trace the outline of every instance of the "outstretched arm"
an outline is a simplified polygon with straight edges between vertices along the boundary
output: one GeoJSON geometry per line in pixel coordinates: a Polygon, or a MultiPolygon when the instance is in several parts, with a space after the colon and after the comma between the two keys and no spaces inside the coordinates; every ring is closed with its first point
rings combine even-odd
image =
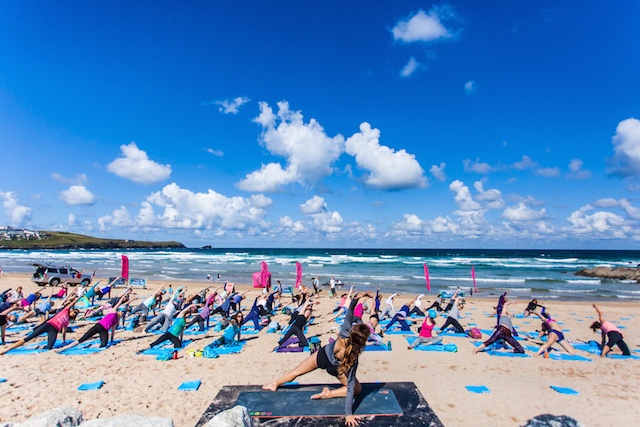
{"type": "Polygon", "coordinates": [[[599,322],[602,324],[605,320],[602,312],[594,303],[593,306],[595,309],[599,317],[599,322]]]}

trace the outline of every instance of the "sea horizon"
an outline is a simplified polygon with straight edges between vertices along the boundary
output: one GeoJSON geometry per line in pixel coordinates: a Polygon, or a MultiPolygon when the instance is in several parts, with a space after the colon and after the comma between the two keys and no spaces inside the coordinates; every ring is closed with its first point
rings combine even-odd
{"type": "Polygon", "coordinates": [[[159,281],[193,281],[206,283],[208,274],[216,281],[252,284],[252,273],[259,270],[262,261],[268,263],[274,285],[277,279],[284,285],[295,285],[295,262],[301,263],[304,283],[309,285],[312,277],[318,277],[322,285],[334,277],[343,281],[345,291],[353,284],[357,289],[374,291],[379,287],[383,293],[397,292],[434,295],[441,291],[450,292],[458,288],[468,293],[474,288],[471,270],[473,266],[478,295],[491,297],[508,290],[514,298],[526,298],[574,300],[640,300],[640,287],[633,281],[622,281],[574,276],[581,269],[603,266],[614,267],[634,267],[640,264],[640,250],[577,250],[489,249],[311,248],[187,248],[183,249],[138,249],[116,250],[83,249],[71,250],[13,250],[0,252],[0,264],[5,272],[33,272],[32,262],[68,265],[90,273],[95,270],[98,278],[114,277],[120,274],[122,253],[130,259],[130,276],[159,281]],[[431,292],[427,292],[423,264],[428,266],[431,292]]]}

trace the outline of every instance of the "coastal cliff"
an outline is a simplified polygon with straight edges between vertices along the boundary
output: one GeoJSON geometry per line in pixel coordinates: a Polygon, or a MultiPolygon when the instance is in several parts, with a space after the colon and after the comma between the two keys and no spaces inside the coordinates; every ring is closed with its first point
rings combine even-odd
{"type": "Polygon", "coordinates": [[[575,273],[576,276],[593,277],[610,279],[621,280],[634,280],[640,283],[640,268],[618,267],[614,268],[608,267],[598,267],[591,269],[584,269],[575,273]]]}
{"type": "Polygon", "coordinates": [[[103,250],[118,249],[180,249],[185,247],[182,243],[174,241],[167,241],[155,242],[121,239],[106,239],[65,232],[45,231],[37,231],[36,237],[24,238],[15,238],[8,240],[0,240],[0,250],[23,249],[29,250],[52,249],[64,250],[75,249],[99,249],[103,250]]]}

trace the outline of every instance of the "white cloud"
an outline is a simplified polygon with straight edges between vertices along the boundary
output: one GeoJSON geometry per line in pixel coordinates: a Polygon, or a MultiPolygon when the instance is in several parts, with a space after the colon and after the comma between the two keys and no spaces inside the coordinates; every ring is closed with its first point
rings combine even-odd
{"type": "Polygon", "coordinates": [[[429,170],[432,176],[436,179],[441,182],[444,182],[447,178],[447,177],[444,170],[446,166],[446,163],[442,162],[441,162],[439,166],[433,164],[429,170]]]}
{"type": "Polygon", "coordinates": [[[620,122],[616,129],[616,134],[613,136],[612,141],[614,148],[614,155],[610,162],[610,166],[609,173],[624,176],[631,176],[640,175],[640,120],[634,118],[630,118],[620,122]]]}
{"type": "Polygon", "coordinates": [[[260,230],[265,226],[264,218],[266,214],[265,208],[272,204],[272,200],[262,195],[255,195],[249,198],[237,197],[228,197],[211,190],[205,193],[199,193],[181,188],[176,184],[172,183],[164,187],[161,191],[150,194],[144,202],[135,218],[131,218],[127,210],[124,206],[99,219],[100,229],[105,229],[108,225],[155,228],[192,229],[209,229],[224,233],[229,230],[240,230],[248,233],[260,230]]]}
{"type": "Polygon", "coordinates": [[[50,175],[55,179],[55,180],[64,184],[71,185],[85,185],[89,182],[86,174],[79,174],[74,178],[67,178],[55,172],[50,175]]]}
{"type": "Polygon", "coordinates": [[[545,209],[541,209],[540,211],[536,211],[528,207],[524,203],[520,202],[516,206],[510,207],[505,208],[502,215],[504,218],[510,221],[531,221],[544,219],[546,215],[545,209]]]}
{"type": "Polygon", "coordinates": [[[218,150],[211,148],[206,148],[205,151],[215,156],[220,157],[224,156],[224,154],[222,150],[218,150]]]}
{"type": "Polygon", "coordinates": [[[225,114],[236,114],[239,112],[239,108],[251,100],[247,97],[237,97],[232,100],[219,100],[213,101],[209,103],[204,104],[213,104],[219,106],[219,111],[225,114]]]}
{"type": "Polygon", "coordinates": [[[411,56],[409,60],[405,66],[403,68],[400,73],[401,78],[402,77],[408,77],[412,75],[420,66],[419,62],[414,58],[416,57],[411,56]]]}
{"type": "Polygon", "coordinates": [[[475,91],[477,87],[476,82],[472,80],[465,83],[464,88],[466,94],[469,94],[475,91]]]}
{"type": "Polygon", "coordinates": [[[478,194],[475,199],[486,203],[486,207],[490,209],[501,209],[505,204],[500,191],[496,189],[490,189],[485,191],[483,185],[481,181],[474,182],[474,186],[478,194]]]}
{"type": "Polygon", "coordinates": [[[534,169],[538,167],[538,163],[534,161],[528,156],[525,155],[520,162],[515,162],[512,166],[513,169],[519,170],[534,169]]]}
{"type": "Polygon", "coordinates": [[[2,202],[5,214],[8,218],[10,226],[20,226],[27,220],[31,213],[31,208],[23,205],[19,204],[17,196],[15,192],[4,192],[0,191],[0,199],[4,200],[2,202]]]}
{"type": "Polygon", "coordinates": [[[280,226],[285,229],[291,232],[296,233],[302,233],[308,231],[304,225],[301,221],[293,221],[289,216],[285,216],[280,218],[280,226]]]}
{"type": "Polygon", "coordinates": [[[465,159],[463,162],[465,172],[469,172],[481,174],[488,174],[494,170],[488,163],[482,162],[478,159],[472,161],[469,159],[465,159]]]}
{"type": "Polygon", "coordinates": [[[618,200],[611,198],[604,198],[596,201],[593,205],[599,208],[611,209],[612,208],[619,208],[623,210],[626,214],[629,219],[636,220],[640,219],[640,209],[634,206],[625,198],[618,200]]]}
{"type": "Polygon", "coordinates": [[[304,204],[300,205],[301,212],[306,215],[310,215],[322,212],[327,210],[327,205],[324,198],[314,195],[311,199],[307,200],[304,204]]]}
{"type": "Polygon", "coordinates": [[[75,215],[71,213],[69,213],[68,216],[67,224],[70,226],[74,226],[77,225],[77,219],[75,215]]]}
{"type": "Polygon", "coordinates": [[[455,180],[450,184],[449,189],[455,194],[454,199],[457,204],[460,211],[481,211],[482,209],[481,205],[478,202],[474,201],[468,188],[463,182],[459,180],[455,180]]]}
{"type": "Polygon", "coordinates": [[[587,179],[591,177],[591,172],[582,169],[583,165],[583,161],[580,159],[572,159],[569,164],[569,168],[570,172],[567,175],[568,178],[578,180],[583,180],[587,179]]]}
{"type": "Polygon", "coordinates": [[[91,205],[95,203],[96,199],[94,195],[83,185],[72,185],[66,190],[60,192],[59,197],[65,204],[70,205],[91,205]]]}
{"type": "Polygon", "coordinates": [[[533,172],[537,175],[545,177],[554,178],[560,176],[560,170],[556,167],[552,168],[539,168],[533,172]]]}
{"type": "Polygon", "coordinates": [[[238,183],[237,187],[245,191],[258,192],[278,191],[293,183],[306,184],[314,184],[320,179],[331,174],[333,170],[333,164],[340,156],[345,139],[340,135],[330,138],[319,123],[314,119],[305,124],[301,113],[289,110],[289,104],[284,101],[277,104],[279,108],[278,114],[274,115],[270,107],[265,103],[260,103],[261,113],[254,121],[263,127],[261,142],[271,154],[281,156],[286,159],[287,164],[284,168],[278,163],[263,164],[261,169],[247,174],[245,178],[238,183]]]}
{"type": "Polygon", "coordinates": [[[590,205],[586,205],[575,211],[566,219],[571,225],[566,230],[576,235],[580,235],[585,236],[590,239],[611,239],[618,238],[623,239],[628,237],[628,233],[632,231],[630,226],[625,225],[625,219],[611,212],[599,211],[589,214],[594,208],[590,205]]]}
{"type": "Polygon", "coordinates": [[[428,42],[453,36],[442,23],[442,19],[451,16],[446,14],[447,10],[434,8],[428,13],[420,10],[406,19],[398,21],[392,30],[392,33],[395,40],[400,40],[408,43],[415,42],[428,42]]]}
{"type": "Polygon", "coordinates": [[[319,231],[332,234],[341,232],[343,228],[343,220],[339,212],[335,211],[332,212],[326,211],[324,212],[317,213],[311,216],[313,225],[316,230],[319,231]]]}
{"type": "Polygon", "coordinates": [[[134,141],[129,144],[120,146],[123,157],[118,158],[112,162],[107,166],[107,170],[116,175],[134,182],[144,184],[149,184],[159,182],[168,179],[171,174],[171,164],[163,165],[149,159],[147,153],[138,148],[134,141]]]}
{"type": "Polygon", "coordinates": [[[372,129],[369,123],[364,122],[360,126],[360,132],[356,133],[346,140],[345,151],[355,157],[356,162],[359,167],[369,172],[364,178],[365,185],[386,190],[397,190],[411,188],[424,188],[428,184],[422,168],[413,155],[408,153],[403,149],[396,151],[388,147],[379,144],[380,130],[372,129]]]}

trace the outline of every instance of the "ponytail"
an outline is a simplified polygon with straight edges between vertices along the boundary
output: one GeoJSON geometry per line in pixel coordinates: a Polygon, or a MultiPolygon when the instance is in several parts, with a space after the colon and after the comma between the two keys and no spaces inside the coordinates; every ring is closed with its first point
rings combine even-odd
{"type": "Polygon", "coordinates": [[[355,325],[351,330],[349,336],[346,340],[345,352],[341,363],[338,369],[338,375],[344,375],[346,376],[356,363],[359,355],[363,351],[371,331],[368,326],[360,323],[355,325]]]}

